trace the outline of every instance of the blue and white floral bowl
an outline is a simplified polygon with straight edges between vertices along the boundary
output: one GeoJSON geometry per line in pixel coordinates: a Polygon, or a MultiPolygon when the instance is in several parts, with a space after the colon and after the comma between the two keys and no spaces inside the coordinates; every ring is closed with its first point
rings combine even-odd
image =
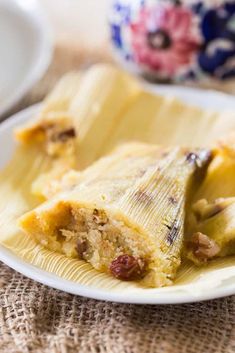
{"type": "Polygon", "coordinates": [[[109,20],[112,42],[116,52],[123,63],[140,73],[161,81],[172,81],[176,82],[189,81],[201,81],[211,79],[219,81],[235,78],[235,0],[206,0],[202,1],[198,0],[113,0],[110,13],[109,20]]]}

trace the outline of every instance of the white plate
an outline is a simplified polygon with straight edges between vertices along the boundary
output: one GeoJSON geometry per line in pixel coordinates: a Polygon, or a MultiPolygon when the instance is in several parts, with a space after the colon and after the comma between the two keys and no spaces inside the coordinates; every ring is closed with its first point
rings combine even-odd
{"type": "Polygon", "coordinates": [[[52,48],[52,39],[48,24],[37,1],[35,0],[0,0],[0,116],[16,104],[33,85],[36,81],[40,79],[48,66],[51,58],[52,48]]]}
{"type": "MultiPolygon", "coordinates": [[[[13,253],[4,247],[0,245],[0,260],[19,272],[39,282],[47,285],[70,293],[97,299],[127,303],[150,304],[172,304],[201,301],[225,296],[235,294],[235,266],[227,267],[223,269],[215,270],[211,273],[205,274],[189,284],[179,285],[164,288],[143,290],[136,293],[133,291],[109,291],[96,288],[92,286],[85,286],[80,284],[65,280],[51,273],[47,272],[29,264],[22,260],[13,253]]],[[[234,97],[227,95],[211,91],[209,92],[185,88],[159,87],[155,88],[151,87],[151,90],[170,94],[172,91],[177,90],[177,94],[183,101],[188,102],[193,100],[198,106],[205,107],[214,108],[216,103],[218,110],[223,110],[225,106],[235,109],[235,102],[234,97]]],[[[12,136],[12,131],[16,126],[29,119],[37,112],[40,106],[33,106],[15,115],[10,119],[0,125],[0,151],[4,145],[4,152],[0,156],[0,168],[2,168],[9,159],[14,148],[14,144],[12,136]]]]}

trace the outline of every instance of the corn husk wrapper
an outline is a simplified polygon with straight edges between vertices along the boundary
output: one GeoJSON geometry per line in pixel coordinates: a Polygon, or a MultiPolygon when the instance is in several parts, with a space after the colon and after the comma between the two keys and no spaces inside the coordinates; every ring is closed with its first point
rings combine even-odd
{"type": "MultiPolygon", "coordinates": [[[[222,136],[235,127],[235,114],[231,112],[220,113],[205,111],[201,109],[188,106],[174,98],[168,97],[155,96],[142,90],[135,82],[130,84],[130,95],[125,92],[125,97],[118,87],[117,80],[120,74],[115,70],[114,80],[110,80],[110,71],[114,70],[108,66],[108,75],[105,67],[92,69],[83,79],[83,85],[79,85],[78,92],[71,94],[71,102],[68,97],[65,104],[60,104],[65,91],[69,92],[67,87],[57,90],[58,95],[52,106],[63,110],[72,115],[77,129],[81,128],[81,133],[77,139],[79,168],[84,168],[100,156],[108,152],[117,144],[131,140],[170,145],[178,144],[183,145],[204,147],[215,143],[218,137],[222,136]],[[101,89],[107,85],[110,89],[104,93],[101,89]],[[84,86],[86,87],[86,94],[79,95],[84,86]]],[[[1,198],[0,202],[1,218],[0,222],[1,228],[0,243],[10,249],[21,258],[28,262],[45,270],[56,274],[66,279],[72,280],[82,284],[91,285],[104,289],[121,290],[126,289],[143,290],[134,282],[121,282],[107,275],[99,273],[92,269],[90,265],[82,261],[69,259],[62,255],[46,250],[20,231],[17,225],[17,218],[40,203],[40,199],[32,195],[29,185],[42,173],[47,173],[55,162],[38,146],[31,143],[19,148],[7,167],[1,172],[0,181],[1,198]]],[[[187,263],[180,268],[176,284],[197,281],[201,274],[230,266],[235,265],[234,257],[215,261],[206,268],[196,268],[191,263],[187,263]]],[[[44,104],[43,110],[47,110],[44,104]]]]}
{"type": "MultiPolygon", "coordinates": [[[[214,241],[211,245],[212,249],[207,248],[211,256],[222,257],[235,254],[235,192],[235,184],[234,180],[235,170],[235,158],[234,133],[231,133],[218,143],[217,152],[216,156],[208,168],[206,177],[198,189],[194,194],[192,202],[188,211],[188,216],[186,222],[186,233],[185,238],[190,241],[194,240],[194,244],[200,234],[207,235],[208,239],[214,241]]],[[[193,242],[190,247],[188,245],[188,257],[198,265],[202,265],[204,260],[203,257],[203,250],[201,247],[198,258],[194,252],[198,248],[193,248],[193,242]]]]}
{"type": "MultiPolygon", "coordinates": [[[[189,200],[191,187],[195,187],[204,176],[212,157],[210,151],[203,149],[190,149],[178,147],[164,148],[154,145],[139,143],[129,143],[123,145],[107,156],[100,159],[91,166],[76,176],[70,173],[63,178],[68,180],[68,187],[37,208],[20,218],[19,223],[24,231],[37,241],[50,250],[54,250],[65,254],[69,257],[84,258],[96,268],[103,272],[110,273],[110,265],[121,255],[132,255],[140,261],[138,278],[148,287],[157,287],[164,286],[172,281],[181,262],[181,251],[183,246],[185,209],[186,204],[189,200]],[[196,164],[188,157],[192,155],[197,156],[196,164]]],[[[125,276],[134,276],[129,274],[125,272],[125,276]]]]}

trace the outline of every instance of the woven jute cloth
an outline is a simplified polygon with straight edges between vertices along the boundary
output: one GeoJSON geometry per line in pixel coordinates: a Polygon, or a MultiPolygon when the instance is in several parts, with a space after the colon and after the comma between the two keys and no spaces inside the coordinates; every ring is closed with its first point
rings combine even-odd
{"type": "MultiPolygon", "coordinates": [[[[201,303],[180,305],[154,306],[131,305],[111,303],[93,300],[72,295],[47,287],[29,279],[0,263],[0,353],[42,352],[51,353],[152,353],[235,353],[235,296],[201,303]]],[[[102,52],[85,56],[83,51],[57,47],[52,64],[44,78],[16,108],[17,110],[41,100],[50,89],[61,74],[73,68],[83,68],[97,61],[110,61],[109,56],[102,52]],[[92,61],[87,61],[87,57],[92,57],[92,61]]]]}

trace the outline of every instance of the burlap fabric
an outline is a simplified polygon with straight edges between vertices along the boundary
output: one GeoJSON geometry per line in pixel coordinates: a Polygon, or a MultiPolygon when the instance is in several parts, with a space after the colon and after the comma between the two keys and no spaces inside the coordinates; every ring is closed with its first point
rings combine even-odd
{"type": "MultiPolygon", "coordinates": [[[[30,352],[61,353],[157,353],[230,353],[235,352],[235,297],[194,304],[159,306],[144,306],[109,303],[83,298],[52,289],[28,279],[0,263],[0,353],[26,353],[30,352]]],[[[18,110],[34,102],[41,100],[60,74],[72,68],[83,67],[90,64],[82,52],[57,48],[54,60],[46,76],[17,107],[18,110]]],[[[92,56],[93,61],[102,60],[110,60],[108,56],[102,52],[92,56]]]]}

